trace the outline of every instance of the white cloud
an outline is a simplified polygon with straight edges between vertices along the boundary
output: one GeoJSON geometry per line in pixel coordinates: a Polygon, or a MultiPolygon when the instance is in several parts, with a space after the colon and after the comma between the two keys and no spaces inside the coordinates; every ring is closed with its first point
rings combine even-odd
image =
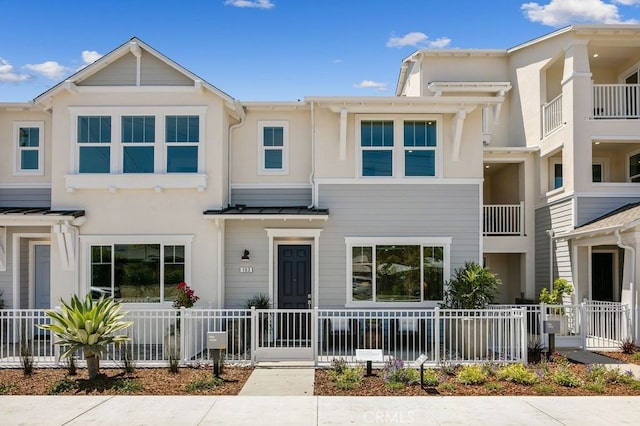
{"type": "Polygon", "coordinates": [[[94,62],[104,56],[96,51],[83,50],[81,56],[82,54],[82,59],[84,63],[84,64],[88,65],[94,62]]]}
{"type": "Polygon", "coordinates": [[[226,0],[224,5],[228,5],[241,8],[251,8],[270,9],[276,6],[270,0],[226,0]]]}
{"type": "Polygon", "coordinates": [[[424,44],[427,41],[428,37],[427,35],[421,32],[410,32],[403,36],[391,36],[385,45],[388,47],[393,47],[416,46],[424,44]]]}
{"type": "Polygon", "coordinates": [[[55,80],[59,80],[60,79],[71,71],[71,69],[62,65],[55,61],[48,61],[38,64],[27,64],[23,67],[25,68],[43,75],[48,78],[55,80]]]}
{"type": "Polygon", "coordinates": [[[369,88],[374,89],[378,91],[387,91],[387,83],[382,82],[378,82],[370,80],[364,80],[359,83],[354,84],[355,89],[356,88],[369,88]]]}
{"type": "Polygon", "coordinates": [[[451,39],[447,37],[441,37],[433,41],[430,41],[427,43],[429,48],[444,48],[450,45],[451,41],[451,39]]]}
{"type": "Polygon", "coordinates": [[[17,73],[12,65],[8,63],[4,58],[0,58],[0,82],[5,83],[15,83],[25,81],[33,77],[28,74],[23,74],[17,73]]]}
{"type": "MultiPolygon", "coordinates": [[[[606,24],[637,23],[635,20],[623,20],[616,5],[612,3],[608,3],[603,0],[552,0],[544,6],[534,2],[525,3],[521,5],[521,9],[525,12],[526,17],[531,21],[554,27],[558,27],[575,23],[602,23],[606,24]]],[[[640,0],[616,0],[617,3],[626,4],[640,4],[640,0]]]]}
{"type": "Polygon", "coordinates": [[[613,0],[614,3],[616,3],[628,6],[636,5],[640,5],[640,0],[613,0]]]}
{"type": "Polygon", "coordinates": [[[451,43],[451,39],[447,37],[441,37],[434,40],[429,40],[429,37],[425,34],[421,32],[410,32],[403,36],[398,36],[392,35],[389,39],[386,44],[387,47],[395,47],[399,48],[407,46],[434,48],[442,48],[446,47],[451,43]]]}

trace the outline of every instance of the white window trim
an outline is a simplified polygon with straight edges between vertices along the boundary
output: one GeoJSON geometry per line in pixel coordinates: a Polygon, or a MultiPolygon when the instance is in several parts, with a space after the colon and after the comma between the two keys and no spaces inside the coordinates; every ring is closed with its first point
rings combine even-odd
{"type": "MultiPolygon", "coordinates": [[[[91,282],[91,247],[98,245],[133,244],[159,244],[163,246],[170,245],[183,245],[185,248],[185,264],[184,262],[185,274],[184,279],[189,286],[197,290],[198,286],[191,282],[192,272],[192,245],[193,235],[125,235],[121,236],[115,235],[96,236],[88,235],[80,235],[80,296],[84,298],[89,291],[91,282]]],[[[127,302],[123,303],[132,308],[136,307],[143,308],[157,309],[159,307],[172,307],[172,301],[162,301],[164,302],[142,303],[131,303],[127,302]]],[[[161,273],[161,278],[164,277],[164,260],[160,263],[161,273]]],[[[160,282],[161,296],[163,296],[163,286],[160,282]]]]}
{"type": "Polygon", "coordinates": [[[13,123],[13,134],[14,146],[13,153],[14,157],[13,166],[13,175],[18,176],[44,176],[44,157],[45,153],[44,148],[45,141],[44,126],[44,121],[18,121],[13,123]],[[19,147],[19,128],[39,128],[39,135],[38,148],[36,149],[31,148],[27,149],[19,147]],[[21,157],[20,153],[24,150],[32,150],[38,152],[38,168],[34,170],[22,169],[21,166],[21,157]]]}
{"type": "Polygon", "coordinates": [[[444,262],[443,279],[444,283],[450,280],[450,257],[452,237],[345,237],[346,251],[346,303],[345,307],[349,308],[360,307],[391,307],[395,308],[412,307],[436,307],[440,301],[398,302],[354,301],[352,295],[352,250],[353,246],[397,245],[444,246],[444,262]]]}
{"type": "Polygon", "coordinates": [[[71,140],[71,163],[70,173],[65,176],[65,184],[68,190],[88,188],[103,188],[107,189],[116,188],[138,189],[159,188],[197,188],[202,191],[206,185],[205,163],[206,153],[206,106],[126,106],[110,107],[68,107],[70,118],[71,140]],[[79,173],[79,151],[81,144],[77,142],[77,128],[79,116],[111,116],[111,143],[102,145],[110,147],[111,158],[110,173],[79,173]],[[166,143],[165,132],[166,128],[165,117],[173,115],[190,115],[199,116],[199,141],[193,144],[198,146],[198,167],[196,173],[167,173],[166,169],[167,153],[167,147],[183,143],[166,143]],[[122,143],[121,127],[123,116],[155,116],[155,142],[143,144],[154,148],[154,173],[123,173],[123,147],[138,145],[130,143],[122,143]],[[144,179],[144,183],[136,186],[136,181],[143,176],[155,176],[159,177],[157,184],[149,184],[149,179],[144,179]],[[178,184],[166,186],[175,176],[186,176],[185,180],[178,177],[178,184]],[[131,182],[123,185],[120,176],[128,178],[135,177],[131,182]],[[89,187],[82,183],[86,177],[92,182],[89,187]],[[168,176],[170,179],[164,179],[160,176],[168,176]]]}
{"type": "MultiPolygon", "coordinates": [[[[443,123],[441,115],[426,115],[422,114],[408,115],[389,114],[371,115],[363,115],[357,114],[355,117],[355,135],[354,139],[356,155],[354,160],[355,166],[355,175],[357,179],[377,180],[386,179],[405,179],[408,181],[419,179],[431,180],[442,178],[443,174],[443,132],[442,134],[443,123]],[[405,163],[404,158],[406,149],[413,148],[404,146],[404,121],[436,121],[436,126],[435,169],[435,176],[405,176],[405,163]],[[393,121],[393,127],[394,143],[393,147],[361,147],[361,126],[363,121],[393,121]],[[362,152],[366,150],[392,150],[392,176],[363,176],[362,171],[362,152]]],[[[427,148],[432,151],[432,146],[427,148]]]]}
{"type": "MultiPolygon", "coordinates": [[[[629,175],[629,171],[630,161],[631,157],[635,155],[640,154],[640,148],[639,150],[635,150],[630,152],[626,155],[626,161],[624,165],[625,174],[626,180],[626,182],[630,183],[634,183],[632,181],[632,176],[629,175]]],[[[640,174],[638,175],[634,175],[636,176],[640,176],[640,174]]]]}
{"type": "Polygon", "coordinates": [[[269,121],[258,121],[257,125],[258,129],[257,147],[258,153],[258,160],[257,165],[258,175],[289,175],[289,122],[285,120],[271,120],[269,121]],[[267,169],[264,167],[265,155],[265,149],[279,149],[276,147],[264,147],[264,127],[283,127],[282,165],[282,169],[267,169]]]}

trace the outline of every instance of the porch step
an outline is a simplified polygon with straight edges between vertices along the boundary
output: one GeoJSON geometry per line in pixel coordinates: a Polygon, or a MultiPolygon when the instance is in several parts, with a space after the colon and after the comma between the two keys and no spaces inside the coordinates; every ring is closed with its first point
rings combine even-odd
{"type": "Polygon", "coordinates": [[[299,362],[294,363],[283,363],[288,365],[283,367],[282,363],[263,363],[256,368],[254,370],[242,389],[239,394],[245,396],[312,396],[314,393],[314,387],[315,369],[311,367],[301,366],[299,362]],[[278,367],[268,367],[263,364],[278,364],[278,367]]]}

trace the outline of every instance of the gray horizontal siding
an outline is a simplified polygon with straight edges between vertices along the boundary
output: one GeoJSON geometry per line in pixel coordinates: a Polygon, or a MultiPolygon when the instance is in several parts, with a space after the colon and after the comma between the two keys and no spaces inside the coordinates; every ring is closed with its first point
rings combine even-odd
{"type": "MultiPolygon", "coordinates": [[[[537,297],[541,289],[549,286],[549,237],[546,233],[547,230],[553,229],[556,234],[569,231],[573,229],[573,203],[571,199],[568,199],[537,209],[535,213],[535,226],[536,232],[535,236],[536,252],[536,291],[535,296],[537,297]]],[[[565,241],[559,241],[554,245],[556,254],[554,261],[553,269],[554,277],[562,277],[572,283],[571,265],[569,243],[565,241]]]]}
{"type": "Polygon", "coordinates": [[[135,56],[129,53],[110,64],[105,68],[90,76],[77,84],[81,86],[136,86],[137,61],[135,56]]]}
{"type": "Polygon", "coordinates": [[[263,188],[252,188],[250,189],[232,189],[232,204],[244,204],[248,206],[259,207],[279,207],[302,206],[309,206],[312,201],[311,188],[271,188],[267,189],[263,188]]]}
{"type": "Polygon", "coordinates": [[[149,53],[143,52],[141,59],[141,85],[156,85],[187,86],[193,86],[194,82],[189,78],[149,53]]]}
{"type": "Polygon", "coordinates": [[[629,203],[634,203],[640,201],[640,197],[580,197],[576,199],[577,205],[577,221],[576,226],[580,226],[608,213],[629,203]]]}
{"type": "Polygon", "coordinates": [[[319,189],[319,207],[330,209],[328,221],[270,220],[227,220],[225,227],[225,305],[229,307],[242,307],[247,299],[258,293],[268,293],[268,239],[265,228],[322,228],[319,240],[319,296],[316,300],[320,308],[333,308],[344,307],[346,300],[346,250],[345,237],[452,237],[451,268],[455,268],[470,260],[479,261],[480,239],[480,187],[476,185],[321,185],[319,189]],[[251,260],[245,263],[240,260],[244,249],[251,251],[251,260]],[[240,266],[252,266],[253,273],[240,273],[240,266]]]}
{"type": "Polygon", "coordinates": [[[480,233],[480,187],[476,185],[319,185],[319,208],[329,208],[330,214],[320,238],[320,307],[342,307],[346,301],[346,250],[345,237],[452,237],[451,256],[451,270],[470,260],[479,261],[480,233]]]}
{"type": "Polygon", "coordinates": [[[0,207],[50,207],[51,203],[51,188],[27,188],[23,189],[9,188],[0,188],[0,207]]]}

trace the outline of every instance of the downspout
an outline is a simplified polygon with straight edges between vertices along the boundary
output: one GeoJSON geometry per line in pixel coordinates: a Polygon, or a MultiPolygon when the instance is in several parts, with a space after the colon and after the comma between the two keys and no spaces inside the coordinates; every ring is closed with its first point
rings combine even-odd
{"type": "Polygon", "coordinates": [[[229,207],[232,203],[231,188],[232,169],[231,154],[232,140],[233,130],[243,125],[246,119],[246,114],[240,102],[236,101],[235,103],[236,109],[239,113],[240,117],[240,121],[237,123],[229,127],[228,136],[227,159],[228,167],[227,171],[228,175],[227,177],[228,183],[228,196],[227,198],[229,207]]]}
{"type": "Polygon", "coordinates": [[[553,229],[550,229],[545,231],[549,238],[549,291],[552,292],[553,290],[553,260],[554,256],[553,249],[553,245],[554,237],[555,233],[553,229]]]}
{"type": "Polygon", "coordinates": [[[315,186],[315,123],[315,112],[314,103],[312,100],[311,105],[311,172],[309,177],[309,181],[311,185],[311,204],[307,207],[310,209],[314,208],[316,199],[315,186]]]}
{"type": "Polygon", "coordinates": [[[222,232],[223,225],[220,224],[220,219],[216,218],[214,222],[216,229],[217,257],[217,270],[218,292],[218,309],[224,309],[224,287],[223,283],[224,279],[223,268],[223,249],[223,237],[222,232]]]}
{"type": "Polygon", "coordinates": [[[636,263],[636,252],[634,247],[629,245],[623,244],[619,229],[615,229],[614,233],[618,247],[631,252],[631,280],[630,285],[631,299],[630,310],[632,317],[631,332],[632,338],[635,338],[635,331],[637,330],[636,295],[635,283],[636,263]]]}

